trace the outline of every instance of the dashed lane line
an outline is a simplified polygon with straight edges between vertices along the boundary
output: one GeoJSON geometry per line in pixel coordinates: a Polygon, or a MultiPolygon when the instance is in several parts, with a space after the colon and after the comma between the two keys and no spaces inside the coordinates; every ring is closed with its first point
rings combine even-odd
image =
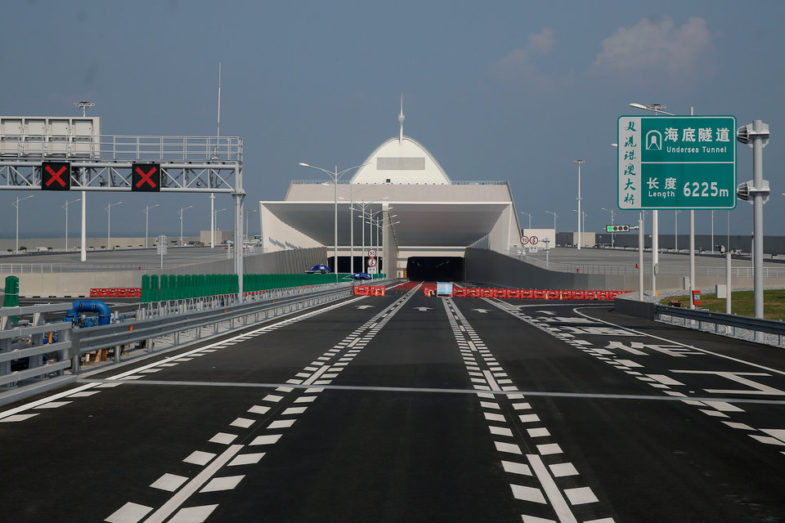
{"type": "MultiPolygon", "coordinates": [[[[207,444],[230,446],[222,452],[208,452],[197,449],[182,461],[190,464],[205,467],[190,480],[186,477],[165,473],[149,487],[159,489],[166,485],[179,490],[145,521],[162,521],[172,515],[171,521],[201,522],[206,520],[218,505],[199,505],[180,508],[199,493],[231,490],[237,487],[246,475],[242,474],[220,477],[213,477],[224,467],[236,467],[256,465],[266,452],[239,453],[246,447],[257,449],[262,446],[267,450],[277,443],[295,423],[298,416],[304,414],[308,407],[345,366],[339,366],[340,360],[351,361],[403,306],[414,294],[417,289],[413,289],[373,317],[315,360],[309,364],[293,378],[275,388],[276,394],[268,394],[244,413],[230,422],[226,432],[218,432],[208,440],[207,444]],[[352,348],[347,350],[348,340],[357,338],[361,340],[352,348]],[[237,432],[249,430],[245,435],[237,432]]],[[[128,501],[105,520],[115,523],[135,523],[142,520],[154,508],[128,501]]]]}
{"type": "MultiPolygon", "coordinates": [[[[518,390],[486,345],[451,299],[447,298],[442,301],[455,339],[481,407],[502,467],[511,476],[509,485],[513,498],[523,502],[521,517],[524,523],[552,521],[554,514],[560,522],[578,523],[573,507],[600,502],[589,486],[580,486],[580,475],[574,465],[568,461],[561,447],[553,441],[551,433],[543,424],[529,402],[523,401],[529,395],[518,390]],[[473,341],[472,350],[467,348],[467,337],[473,341]],[[562,483],[562,487],[557,485],[556,478],[562,483]]],[[[594,521],[612,522],[611,517],[594,521]]]]}
{"type": "MultiPolygon", "coordinates": [[[[361,297],[331,305],[322,309],[315,310],[271,324],[250,332],[246,332],[173,356],[167,357],[152,363],[100,380],[77,379],[77,383],[86,383],[85,385],[62,392],[4,411],[0,413],[0,422],[17,422],[32,418],[37,414],[19,414],[28,410],[33,409],[65,397],[88,397],[78,394],[91,388],[106,388],[119,385],[118,381],[130,379],[136,380],[141,378],[132,376],[138,373],[143,374],[156,371],[153,369],[170,367],[190,360],[192,356],[197,356],[233,345],[240,341],[246,341],[251,338],[280,328],[352,303],[365,298],[361,297]]],[[[100,391],[93,391],[94,394],[100,391]]]]}

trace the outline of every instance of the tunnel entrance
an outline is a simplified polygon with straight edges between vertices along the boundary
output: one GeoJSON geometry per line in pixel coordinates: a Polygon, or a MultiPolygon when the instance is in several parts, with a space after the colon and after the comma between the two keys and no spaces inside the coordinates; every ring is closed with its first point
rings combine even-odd
{"type": "Polygon", "coordinates": [[[434,281],[457,282],[464,280],[464,258],[460,257],[410,257],[407,262],[407,270],[406,274],[411,281],[434,281]]]}

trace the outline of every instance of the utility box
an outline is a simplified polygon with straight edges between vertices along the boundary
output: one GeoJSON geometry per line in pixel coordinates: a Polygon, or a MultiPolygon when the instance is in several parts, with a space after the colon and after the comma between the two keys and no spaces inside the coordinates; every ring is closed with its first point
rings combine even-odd
{"type": "Polygon", "coordinates": [[[686,277],[682,277],[683,285],[683,289],[685,290],[689,290],[690,288],[690,278],[685,276],[686,277]]]}
{"type": "Polygon", "coordinates": [[[727,288],[725,284],[716,284],[715,289],[716,297],[719,299],[726,299],[727,297],[727,288]]]}

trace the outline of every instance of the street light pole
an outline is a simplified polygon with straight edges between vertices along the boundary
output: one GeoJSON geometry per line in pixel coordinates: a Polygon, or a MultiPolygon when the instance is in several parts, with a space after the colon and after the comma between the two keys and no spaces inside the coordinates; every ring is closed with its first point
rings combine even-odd
{"type": "Polygon", "coordinates": [[[16,238],[15,253],[19,253],[19,203],[24,200],[29,199],[34,197],[34,195],[29,195],[23,198],[19,198],[17,195],[16,202],[14,205],[16,208],[16,238]]]}
{"type": "Polygon", "coordinates": [[[345,169],[339,172],[336,164],[333,169],[335,170],[331,171],[302,162],[299,162],[300,166],[306,167],[318,170],[326,174],[332,179],[334,186],[334,244],[333,248],[334,256],[334,265],[333,270],[337,284],[338,280],[338,225],[337,210],[338,206],[337,185],[340,176],[352,170],[363,166],[366,164],[362,164],[345,169]]]}
{"type": "Polygon", "coordinates": [[[156,204],[152,206],[148,205],[145,206],[145,248],[149,247],[148,246],[149,224],[149,209],[159,207],[159,204],[156,204]]]}
{"type": "Polygon", "coordinates": [[[68,253],[68,243],[69,229],[68,225],[69,217],[69,204],[77,202],[81,200],[79,198],[69,201],[67,200],[64,205],[65,211],[65,249],[68,253]]]}
{"type": "Polygon", "coordinates": [[[189,206],[184,208],[180,208],[179,212],[180,228],[180,246],[183,246],[183,216],[184,210],[186,210],[192,208],[192,206],[189,206]]]}
{"type": "Polygon", "coordinates": [[[674,245],[676,253],[677,255],[678,253],[678,215],[680,211],[675,209],[674,214],[674,245]]]}
{"type": "Polygon", "coordinates": [[[577,203],[578,225],[578,244],[577,249],[580,250],[582,242],[581,221],[581,166],[584,162],[584,160],[574,160],[574,163],[578,165],[578,184],[577,203]]]}
{"type": "Polygon", "coordinates": [[[528,216],[528,229],[531,229],[532,225],[531,224],[532,217],[532,213],[525,212],[521,211],[519,211],[519,214],[526,215],[528,216]]]}
{"type": "Polygon", "coordinates": [[[107,208],[106,206],[108,223],[107,232],[107,249],[111,249],[111,207],[114,206],[123,204],[122,200],[121,202],[112,203],[108,203],[107,208]]]}
{"type": "Polygon", "coordinates": [[[556,233],[556,227],[558,214],[554,212],[548,210],[544,211],[549,214],[553,215],[553,223],[554,233],[556,233]]]}
{"type": "MultiPolygon", "coordinates": [[[[610,213],[611,220],[611,224],[612,228],[615,224],[614,217],[615,212],[614,209],[602,208],[602,210],[604,210],[610,213]]],[[[611,247],[614,248],[615,244],[614,245],[614,240],[615,234],[612,229],[611,234],[612,238],[611,239],[611,247]]]]}

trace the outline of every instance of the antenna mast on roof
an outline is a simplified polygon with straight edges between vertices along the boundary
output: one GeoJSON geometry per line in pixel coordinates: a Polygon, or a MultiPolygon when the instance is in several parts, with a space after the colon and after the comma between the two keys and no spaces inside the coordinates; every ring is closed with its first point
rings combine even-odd
{"type": "Polygon", "coordinates": [[[399,123],[400,125],[400,129],[399,142],[402,142],[403,138],[403,125],[405,117],[403,113],[403,97],[401,94],[400,101],[400,112],[398,118],[399,123]]]}

